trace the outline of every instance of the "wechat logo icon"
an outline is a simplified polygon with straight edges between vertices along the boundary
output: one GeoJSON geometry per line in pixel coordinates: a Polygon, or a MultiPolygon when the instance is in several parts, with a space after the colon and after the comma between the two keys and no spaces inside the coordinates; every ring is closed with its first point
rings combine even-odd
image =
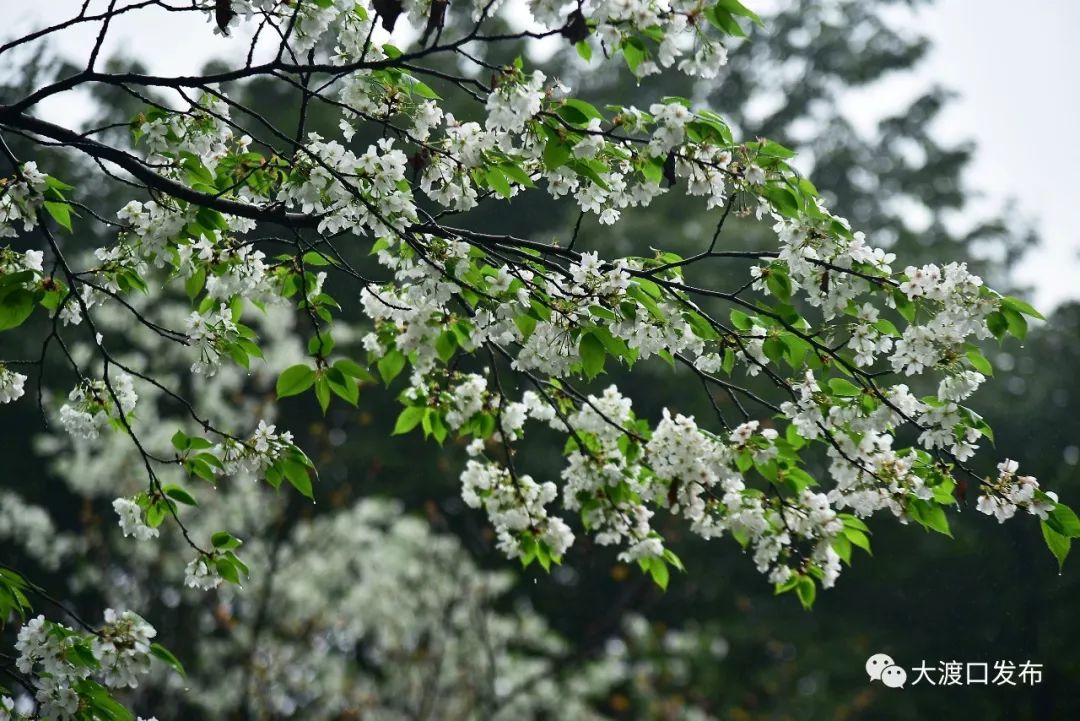
{"type": "Polygon", "coordinates": [[[871,682],[880,681],[889,688],[902,688],[907,680],[906,670],[896,664],[889,655],[882,653],[876,653],[869,657],[865,664],[865,668],[871,682]]]}

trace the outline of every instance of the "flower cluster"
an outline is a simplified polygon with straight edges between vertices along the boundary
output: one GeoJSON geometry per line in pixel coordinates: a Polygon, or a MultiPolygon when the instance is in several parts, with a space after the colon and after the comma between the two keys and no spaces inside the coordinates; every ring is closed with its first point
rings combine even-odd
{"type": "Polygon", "coordinates": [[[212,590],[221,585],[222,579],[211,559],[201,554],[186,565],[184,584],[188,587],[204,591],[212,590]]]}
{"type": "Polygon", "coordinates": [[[126,373],[120,372],[106,380],[84,380],[69,393],[67,402],[60,409],[59,417],[62,425],[72,437],[87,440],[97,439],[100,430],[112,419],[124,418],[134,410],[138,397],[135,391],[132,377],[126,373]]]}
{"type": "Polygon", "coordinates": [[[19,717],[16,715],[15,704],[14,700],[10,697],[0,695],[0,721],[16,721],[19,717]]]}
{"type": "Polygon", "coordinates": [[[67,655],[76,638],[71,629],[45,621],[45,617],[39,615],[28,622],[19,631],[15,646],[18,656],[16,664],[19,671],[25,674],[38,672],[35,693],[36,698],[45,716],[62,721],[73,718],[79,706],[79,696],[72,686],[80,680],[91,675],[88,667],[77,667],[67,660],[67,655]]]}
{"type": "Polygon", "coordinates": [[[221,470],[227,474],[244,473],[256,475],[273,465],[282,455],[294,449],[292,432],[286,431],[277,431],[277,426],[261,420],[248,442],[242,442],[231,438],[225,439],[221,445],[213,449],[214,454],[221,460],[222,465],[221,470]]]}
{"type": "Polygon", "coordinates": [[[198,375],[213,376],[220,364],[221,358],[240,337],[239,330],[234,320],[232,310],[222,302],[216,312],[204,314],[194,310],[185,321],[185,330],[197,353],[197,358],[191,366],[191,371],[198,375]]]}
{"type": "Polygon", "coordinates": [[[968,338],[983,339],[992,337],[985,318],[996,309],[996,304],[981,293],[982,279],[967,272],[965,264],[951,263],[940,269],[932,264],[922,268],[908,267],[905,271],[906,280],[900,284],[899,289],[909,300],[926,299],[923,307],[933,306],[937,311],[926,323],[910,325],[896,342],[894,352],[890,360],[894,370],[910,376],[933,366],[942,360],[947,351],[965,342],[968,338]]]}
{"type": "Polygon", "coordinates": [[[996,517],[999,522],[1003,522],[1013,516],[1018,508],[1027,510],[1031,514],[1045,520],[1048,513],[1056,507],[1058,496],[1053,491],[1042,492],[1035,477],[1017,475],[1019,464],[1015,461],[1007,459],[997,466],[998,474],[997,478],[984,486],[986,492],[978,497],[977,508],[980,512],[996,517]]]}
{"type": "Polygon", "coordinates": [[[129,611],[120,612],[106,608],[103,627],[91,633],[79,633],[64,625],[49,621],[41,614],[20,627],[15,646],[18,655],[15,661],[15,668],[32,679],[41,716],[60,721],[73,720],[86,704],[80,695],[88,690],[87,680],[92,679],[110,690],[137,686],[139,681],[150,669],[150,644],[157,631],[138,615],[129,611]]]}
{"type": "Polygon", "coordinates": [[[143,508],[136,502],[126,498],[118,498],[113,501],[112,505],[119,518],[119,524],[125,537],[132,536],[141,541],[156,538],[159,534],[159,529],[148,526],[145,521],[143,508]]]}
{"type": "Polygon", "coordinates": [[[486,127],[492,130],[519,133],[525,128],[527,122],[541,110],[546,76],[538,70],[519,82],[512,80],[503,81],[488,97],[486,127]]]}
{"type": "Polygon", "coordinates": [[[530,544],[541,543],[545,544],[552,558],[558,561],[573,542],[574,535],[562,519],[549,515],[546,508],[557,496],[557,488],[551,481],[539,484],[527,475],[515,476],[508,470],[492,464],[469,460],[461,475],[463,500],[472,508],[484,508],[496,530],[499,548],[510,558],[525,556],[531,551],[530,544]]]}
{"type": "Polygon", "coordinates": [[[150,640],[156,636],[156,630],[138,615],[130,611],[117,612],[113,609],[105,609],[103,627],[98,630],[91,644],[91,649],[101,666],[100,673],[104,684],[110,688],[137,687],[140,676],[145,675],[150,669],[150,640]]]}
{"type": "Polygon", "coordinates": [[[43,273],[43,265],[44,255],[41,251],[31,250],[20,252],[8,247],[2,247],[0,251],[0,275],[6,275],[29,271],[38,274],[43,273]]]}
{"type": "Polygon", "coordinates": [[[18,399],[24,395],[24,386],[27,376],[13,371],[0,364],[0,404],[4,404],[9,403],[18,399]]]}
{"type": "Polygon", "coordinates": [[[309,136],[305,147],[309,160],[301,164],[291,181],[282,188],[278,199],[300,208],[302,212],[322,216],[318,229],[332,234],[345,229],[368,228],[377,238],[404,229],[406,223],[417,220],[411,192],[401,187],[407,165],[407,157],[401,150],[394,148],[393,139],[385,138],[370,146],[362,155],[356,155],[336,141],[325,141],[316,133],[309,136]]]}
{"type": "Polygon", "coordinates": [[[47,186],[48,176],[40,172],[35,162],[31,161],[22,164],[14,178],[0,179],[0,237],[13,237],[17,235],[16,224],[21,224],[23,231],[28,231],[37,225],[38,221],[37,215],[44,202],[44,196],[47,186]]]}

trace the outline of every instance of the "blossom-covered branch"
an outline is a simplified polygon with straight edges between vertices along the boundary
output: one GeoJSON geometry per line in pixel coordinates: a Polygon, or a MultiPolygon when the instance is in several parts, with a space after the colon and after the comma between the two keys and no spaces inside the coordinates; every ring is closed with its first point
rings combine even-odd
{"type": "MultiPolygon", "coordinates": [[[[994,370],[979,348],[990,339],[1023,338],[1034,308],[988,289],[963,263],[906,265],[828,209],[817,188],[792,165],[793,152],[772,140],[736,138],[722,115],[682,98],[659,95],[645,107],[586,102],[560,81],[498,53],[515,42],[558,35],[593,63],[620,59],[637,79],[670,70],[707,80],[722,72],[729,44],[760,20],[739,1],[527,2],[527,29],[504,33],[493,1],[449,8],[442,2],[231,0],[175,9],[205,15],[220,33],[252,28],[253,38],[221,72],[170,77],[95,69],[96,48],[85,68],[0,107],[0,132],[40,148],[58,148],[133,186],[130,201],[118,208],[98,208],[92,187],[73,187],[5,147],[10,167],[0,195],[0,236],[17,239],[0,253],[0,328],[43,333],[41,356],[0,365],[0,403],[20,399],[30,370],[44,375],[49,347],[56,345],[75,381],[57,416],[77,446],[116,432],[134,447],[146,473],[146,490],[112,501],[124,534],[149,543],[165,521],[175,523],[191,550],[185,582],[206,591],[250,574],[233,531],[191,534],[181,516],[200,514],[209,497],[185,482],[250,475],[314,498],[315,466],[279,421],[253,415],[223,423],[201,411],[183,379],[156,377],[114,350],[130,343],[135,330],[98,321],[115,312],[189,360],[189,377],[210,380],[225,365],[269,367],[279,399],[311,392],[325,413],[334,398],[357,406],[362,383],[395,386],[402,408],[392,431],[465,442],[469,457],[460,473],[462,499],[485,513],[506,556],[551,568],[584,533],[642,568],[663,588],[682,563],[659,529],[657,514],[669,515],[703,538],[733,537],[778,591],[794,591],[805,606],[834,583],[856,547],[869,550],[867,519],[880,513],[949,535],[947,510],[963,499],[958,487],[977,486],[976,508],[1003,521],[1021,511],[1036,517],[1060,561],[1080,526],[1072,511],[1007,458],[986,473],[977,454],[993,431],[966,402],[994,370]],[[695,197],[714,228],[687,257],[662,247],[632,254],[577,247],[583,222],[606,229],[671,192],[695,197]],[[97,128],[82,132],[36,117],[42,100],[92,84],[120,87],[148,101],[124,141],[97,128]],[[696,418],[677,406],[640,416],[628,387],[599,376],[630,378],[645,364],[670,364],[672,374],[699,382],[716,418],[696,418]],[[511,210],[519,198],[535,194],[575,207],[579,223],[565,239],[523,237],[474,222],[481,209],[511,210]],[[300,97],[296,128],[280,127],[236,99],[244,82],[272,82],[300,97]],[[307,342],[304,360],[278,365],[265,352],[266,318],[282,309],[299,319],[288,331],[307,342]],[[518,444],[539,427],[560,436],[564,467],[557,478],[536,478],[518,444]],[[145,440],[138,407],[143,392],[180,406],[188,417],[163,439],[145,440]],[[111,242],[80,257],[57,238],[84,223],[102,225],[111,242]],[[736,221],[770,239],[759,249],[717,248],[736,221]],[[410,51],[391,44],[399,18],[424,32],[410,51]],[[334,114],[336,127],[311,130],[307,117],[314,104],[334,114]],[[154,304],[165,297],[188,304],[180,323],[154,304]],[[732,288],[716,282],[719,264],[744,270],[732,288]]],[[[28,669],[67,655],[28,637],[28,669]]],[[[45,689],[55,718],[71,718],[81,702],[45,689]]],[[[61,23],[100,23],[99,47],[112,17],[137,8],[112,5],[109,12],[61,23]]]]}

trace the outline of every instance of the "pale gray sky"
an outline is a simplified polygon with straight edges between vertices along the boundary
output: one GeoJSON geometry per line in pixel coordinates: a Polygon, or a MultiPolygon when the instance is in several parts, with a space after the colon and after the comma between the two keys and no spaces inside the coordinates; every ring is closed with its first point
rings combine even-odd
{"type": "MultiPolygon", "coordinates": [[[[882,115],[902,109],[909,99],[935,81],[960,93],[933,130],[946,141],[976,140],[978,149],[967,179],[970,186],[985,193],[984,206],[997,207],[1007,198],[1016,198],[1019,212],[1035,220],[1043,242],[1016,271],[1016,278],[1033,286],[1038,307],[1047,311],[1065,299],[1080,298],[1080,232],[1071,215],[1079,203],[1074,172],[1080,165],[1080,146],[1073,137],[1080,111],[1080,85],[1075,78],[1080,65],[1080,2],[1065,0],[939,0],[927,9],[894,11],[898,23],[928,33],[935,45],[930,57],[913,73],[891,77],[874,88],[849,95],[845,101],[847,115],[860,127],[869,130],[882,115]]],[[[120,51],[137,58],[159,74],[189,74],[208,58],[235,56],[246,43],[213,35],[208,25],[192,17],[155,11],[151,17],[141,11],[115,21],[104,55],[120,51]]],[[[72,16],[81,3],[77,0],[3,0],[5,23],[0,40],[6,40],[46,22],[72,16]]],[[[57,46],[62,53],[84,60],[94,40],[93,34],[84,28],[63,34],[57,46]]],[[[85,109],[77,100],[64,100],[43,108],[43,112],[63,122],[76,125],[85,109]]]]}
{"type": "MultiPolygon", "coordinates": [[[[1079,204],[1074,169],[1080,161],[1080,147],[1074,138],[1080,111],[1080,42],[1080,2],[1063,0],[940,0],[917,13],[899,12],[902,21],[927,33],[935,44],[930,56],[912,76],[892,78],[864,98],[870,107],[903,107],[902,102],[933,81],[960,92],[934,129],[939,138],[958,141],[974,138],[978,147],[967,179],[970,186],[987,194],[986,202],[1000,204],[1006,197],[1019,200],[1018,211],[1035,220],[1043,242],[1016,270],[1016,278],[1032,286],[1039,306],[1047,310],[1066,299],[1080,299],[1080,227],[1071,216],[1079,204]]],[[[861,106],[847,108],[852,117],[870,115],[861,106]]]]}

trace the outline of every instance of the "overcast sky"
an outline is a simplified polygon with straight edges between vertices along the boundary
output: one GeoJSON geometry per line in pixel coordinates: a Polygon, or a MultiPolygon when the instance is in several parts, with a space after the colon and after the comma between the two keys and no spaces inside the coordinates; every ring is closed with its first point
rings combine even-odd
{"type": "MultiPolygon", "coordinates": [[[[906,101],[935,81],[960,93],[933,130],[947,141],[975,140],[978,148],[967,184],[985,193],[984,205],[995,206],[1012,197],[1018,201],[1018,211],[1036,221],[1043,243],[1016,271],[1016,278],[1034,287],[1037,304],[1046,311],[1065,299],[1080,298],[1080,231],[1071,215],[1080,203],[1076,169],[1080,167],[1080,146],[1074,138],[1080,112],[1080,83],[1075,78],[1080,65],[1080,2],[1065,0],[939,0],[930,7],[914,11],[895,10],[896,21],[927,33],[935,43],[931,55],[914,73],[894,76],[871,90],[851,95],[846,111],[856,124],[868,130],[879,116],[903,108],[906,101]]],[[[151,18],[137,12],[116,20],[103,55],[121,51],[139,59],[157,74],[190,74],[207,58],[235,54],[238,39],[228,40],[211,34],[209,26],[191,17],[158,12],[151,18]]],[[[81,3],[76,0],[2,0],[5,19],[0,41],[74,14],[81,3]]],[[[84,60],[94,39],[85,29],[64,34],[59,43],[61,52],[84,60]]],[[[52,117],[70,124],[79,121],[79,101],[66,100],[42,109],[52,117]]]]}

